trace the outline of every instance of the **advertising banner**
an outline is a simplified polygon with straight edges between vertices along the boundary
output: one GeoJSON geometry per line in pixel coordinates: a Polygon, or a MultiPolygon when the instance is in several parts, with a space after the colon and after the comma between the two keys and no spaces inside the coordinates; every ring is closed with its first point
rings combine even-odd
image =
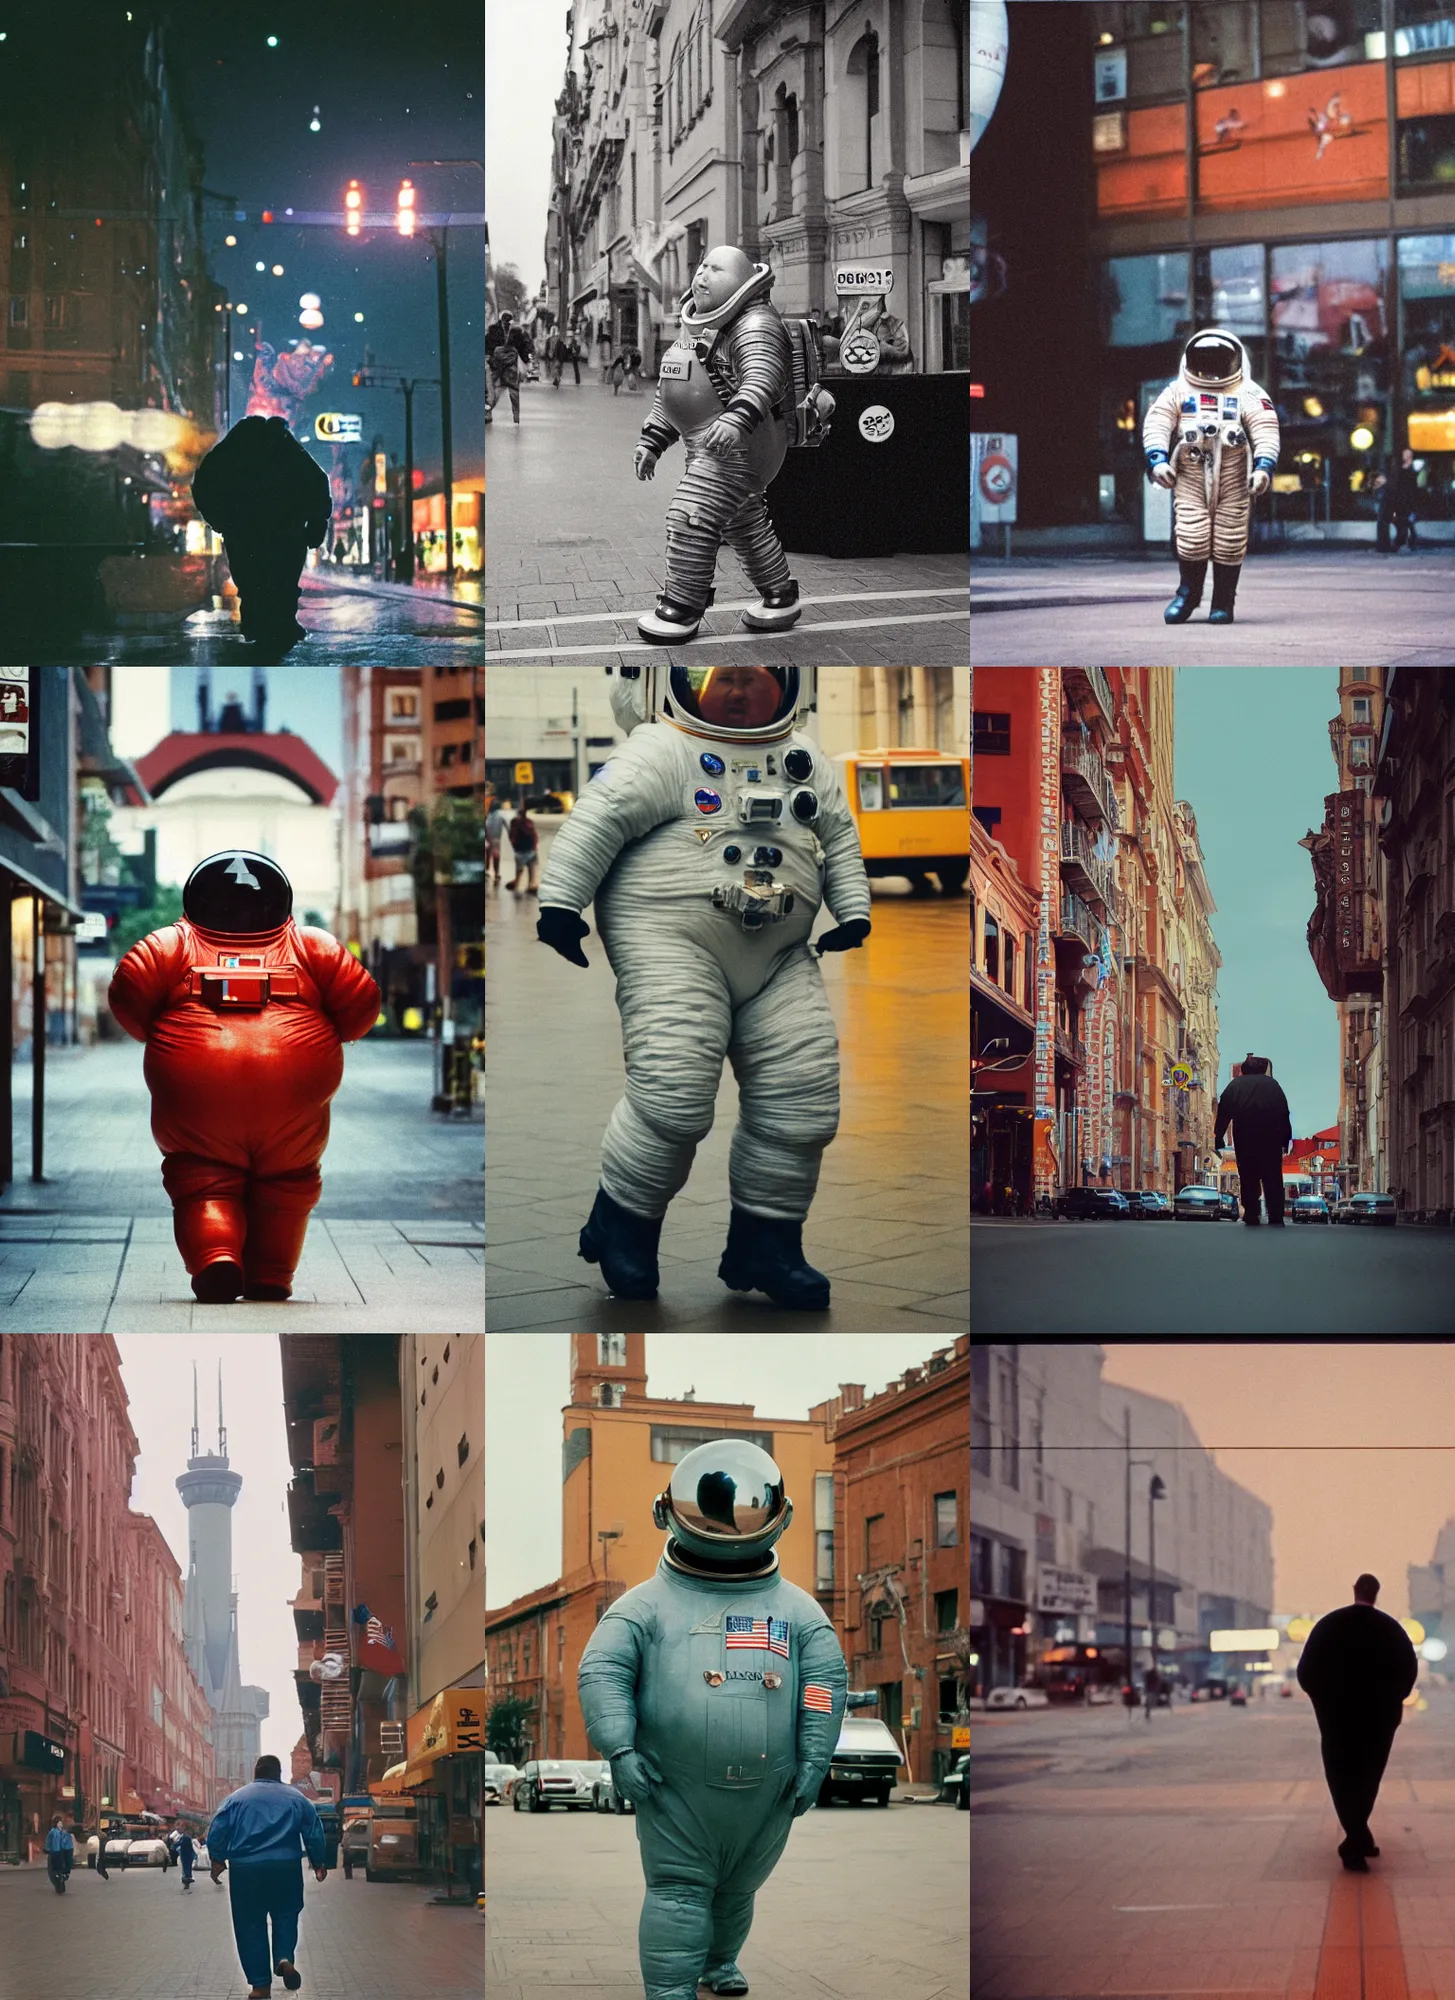
{"type": "Polygon", "coordinates": [[[1196,96],[1198,197],[1204,208],[1235,209],[1317,201],[1369,200],[1388,194],[1388,152],[1385,66],[1382,62],[1343,66],[1335,72],[1201,90],[1196,96]]]}
{"type": "Polygon", "coordinates": [[[1097,1608],[1097,1578],[1093,1575],[1042,1563],[1038,1568],[1036,1608],[1043,1612],[1070,1615],[1094,1614],[1097,1608]]]}

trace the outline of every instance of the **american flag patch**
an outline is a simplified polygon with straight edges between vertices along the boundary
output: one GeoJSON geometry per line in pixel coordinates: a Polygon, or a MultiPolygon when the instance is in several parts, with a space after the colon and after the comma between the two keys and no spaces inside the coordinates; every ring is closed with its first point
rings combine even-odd
{"type": "Polygon", "coordinates": [[[803,1689],[803,1706],[808,1709],[831,1714],[832,1702],[830,1690],[817,1684],[807,1683],[803,1689]]]}
{"type": "Polygon", "coordinates": [[[1200,407],[1217,409],[1217,394],[1202,393],[1199,398],[1200,407]]]}
{"type": "Polygon", "coordinates": [[[768,1624],[768,1646],[769,1650],[780,1655],[786,1659],[789,1655],[789,1621],[769,1619],[768,1624]]]}
{"type": "Polygon", "coordinates": [[[1272,411],[1274,407],[1270,399],[1265,396],[1260,399],[1262,409],[1272,411]]]}
{"type": "Polygon", "coordinates": [[[728,1649],[742,1648],[761,1649],[767,1647],[769,1640],[769,1621],[744,1615],[729,1615],[725,1621],[725,1644],[728,1649]]]}

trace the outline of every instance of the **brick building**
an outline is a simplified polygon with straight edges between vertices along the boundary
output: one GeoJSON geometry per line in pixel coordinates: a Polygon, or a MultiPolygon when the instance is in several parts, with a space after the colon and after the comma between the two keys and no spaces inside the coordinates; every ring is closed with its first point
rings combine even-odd
{"type": "Polygon", "coordinates": [[[810,1414],[824,1419],[833,1444],[834,1512],[830,1611],[845,1654],[851,1688],[879,1690],[878,1716],[901,1740],[907,1759],[906,1781],[936,1783],[961,1752],[952,1741],[968,1669],[969,1573],[968,1561],[970,1340],[966,1334],[867,1400],[853,1384],[810,1414]]]}
{"type": "Polygon", "coordinates": [[[115,1341],[105,1335],[56,1337],[0,1335],[0,1859],[33,1859],[52,1812],[63,1810],[83,1829],[94,1829],[99,1812],[149,1809],[206,1816],[217,1800],[210,1715],[183,1648],[181,1572],[154,1521],[128,1509],[137,1452],[115,1341]]]}
{"type": "Polygon", "coordinates": [[[421,668],[362,667],[344,676],[342,691],[343,777],[340,795],[340,910],[333,930],[358,954],[380,984],[384,1008],[395,1028],[403,1027],[408,1010],[418,1010],[419,1018],[410,1017],[414,1029],[422,1028],[426,961],[432,954],[420,948],[409,814],[428,794],[423,760],[421,668]]]}
{"type": "Polygon", "coordinates": [[[484,662],[471,666],[421,668],[421,778],[427,797],[447,796],[483,800],[485,783],[484,699],[484,662]]]}

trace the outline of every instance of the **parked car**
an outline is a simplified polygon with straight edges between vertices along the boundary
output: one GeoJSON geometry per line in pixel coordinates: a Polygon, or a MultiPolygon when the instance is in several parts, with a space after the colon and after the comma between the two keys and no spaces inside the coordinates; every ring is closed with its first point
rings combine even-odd
{"type": "Polygon", "coordinates": [[[560,1804],[567,1809],[593,1810],[593,1785],[599,1779],[601,1768],[599,1759],[589,1763],[567,1760],[531,1760],[524,1766],[519,1778],[511,1787],[512,1810],[548,1811],[553,1804],[560,1804]]]}
{"type": "Polygon", "coordinates": [[[1127,1197],[1118,1190],[1098,1187],[1079,1187],[1066,1190],[1057,1204],[1057,1213],[1069,1219],[1127,1219],[1131,1212],[1127,1197]]]}
{"type": "Polygon", "coordinates": [[[970,1757],[966,1754],[959,1757],[942,1776],[937,1801],[951,1803],[968,1810],[968,1778],[970,1757]]]}
{"type": "Polygon", "coordinates": [[[1397,1218],[1396,1204],[1393,1195],[1373,1193],[1357,1193],[1341,1206],[1336,1219],[1340,1222],[1372,1225],[1395,1226],[1397,1218]]]}
{"type": "Polygon", "coordinates": [[[1288,1207],[1288,1219],[1295,1223],[1317,1223],[1328,1224],[1330,1220],[1330,1210],[1323,1196],[1303,1195],[1296,1198],[1288,1207]]]}
{"type": "Polygon", "coordinates": [[[1228,1692],[1228,1685],[1225,1679],[1213,1677],[1194,1687],[1191,1698],[1195,1701],[1207,1701],[1225,1699],[1228,1692]]]}
{"type": "Polygon", "coordinates": [[[1248,1698],[1246,1688],[1240,1683],[1235,1683],[1229,1691],[1228,1698],[1230,1706],[1246,1706],[1248,1698]]]}
{"type": "Polygon", "coordinates": [[[634,1803],[615,1789],[609,1762],[603,1762],[599,1775],[592,1783],[592,1801],[594,1809],[599,1812],[610,1812],[620,1815],[636,1813],[634,1803]]]}
{"type": "Polygon", "coordinates": [[[1223,1192],[1220,1197],[1222,1218],[1238,1221],[1241,1213],[1238,1197],[1229,1192],[1223,1192]]]}
{"type": "Polygon", "coordinates": [[[484,1769],[483,1782],[483,1800],[485,1804],[502,1803],[508,1798],[510,1786],[520,1775],[518,1767],[504,1763],[487,1763],[484,1769]]]}
{"type": "Polygon", "coordinates": [[[821,1784],[817,1802],[822,1807],[837,1797],[869,1800],[886,1807],[904,1757],[899,1744],[885,1723],[876,1717],[845,1714],[829,1769],[821,1784]]]}
{"type": "MultiPolygon", "coordinates": [[[[345,1878],[351,1880],[355,1866],[366,1868],[368,1863],[371,1837],[371,1819],[370,1815],[358,1814],[345,1819],[340,1840],[339,1855],[345,1878]]],[[[489,1773],[487,1769],[487,1786],[489,1781],[489,1773]]]]}
{"type": "Polygon", "coordinates": [[[1179,1219],[1199,1219],[1217,1221],[1223,1217],[1222,1198],[1218,1189],[1202,1184],[1191,1183],[1180,1189],[1174,1199],[1174,1214],[1179,1219]]]}
{"type": "Polygon", "coordinates": [[[1127,1197],[1130,1215],[1134,1218],[1158,1218],[1171,1219],[1173,1212],[1172,1205],[1167,1196],[1158,1190],[1143,1189],[1130,1192],[1127,1197]]]}
{"type": "Polygon", "coordinates": [[[1033,1707],[1049,1707],[1048,1696],[1043,1689],[1028,1686],[1012,1687],[1007,1686],[992,1689],[987,1693],[986,1704],[987,1709],[1011,1708],[1021,1710],[1033,1707]]]}
{"type": "Polygon", "coordinates": [[[372,1883],[376,1878],[416,1874],[420,1871],[419,1828],[415,1805],[403,1806],[391,1800],[381,1800],[379,1807],[369,1820],[369,1844],[364,1860],[365,1880],[372,1883]]]}

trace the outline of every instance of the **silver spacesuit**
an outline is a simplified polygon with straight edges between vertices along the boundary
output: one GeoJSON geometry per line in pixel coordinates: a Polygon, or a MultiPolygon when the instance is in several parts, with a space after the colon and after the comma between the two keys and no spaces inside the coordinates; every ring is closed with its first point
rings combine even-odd
{"type": "Polygon", "coordinates": [[[1173,491],[1175,543],[1179,560],[1179,588],[1163,612],[1166,623],[1186,622],[1200,603],[1210,556],[1213,563],[1213,599],[1208,622],[1231,623],[1240,569],[1246,554],[1252,498],[1267,491],[1280,451],[1279,423],[1272,401],[1249,374],[1242,342],[1220,329],[1195,333],[1184,349],[1180,373],[1149,406],[1143,424],[1143,446],[1149,478],[1173,491]]]}
{"type": "Polygon", "coordinates": [[[855,826],[832,763],[795,725],[804,668],[671,668],[628,669],[654,690],[647,716],[592,781],[554,840],[541,881],[539,936],[583,966],[581,912],[590,901],[617,983],[628,1085],[605,1130],[599,1195],[580,1245],[619,1296],[655,1297],[660,1219],[687,1179],[697,1145],[711,1128],[725,1055],[739,1079],[739,1117],[729,1157],[733,1218],[719,1275],[735,1290],[763,1289],[780,1304],[820,1310],[828,1305],[829,1282],[802,1261],[801,1231],[838,1118],[838,1041],[809,934],[825,899],[838,922],[817,950],[854,948],[869,932],[870,897],[855,826]]]}
{"type": "Polygon", "coordinates": [[[743,615],[752,629],[783,630],[799,617],[798,591],[767,509],[765,488],[781,468],[786,453],[792,377],[789,337],[769,298],[774,274],[739,250],[725,247],[709,251],[680,305],[680,334],[660,362],[656,394],[641,431],[635,459],[638,478],[651,478],[658,458],[680,436],[685,447],[687,466],[667,513],[667,563],[664,587],[654,610],[637,620],[641,636],[655,643],[682,643],[692,638],[712,597],[718,550],[724,543],[733,548],[761,601],[743,615]]]}
{"type": "Polygon", "coordinates": [[[699,1981],[719,1995],[745,1994],[749,1986],[736,1960],[751,1927],[755,1894],[780,1859],[794,1819],[813,1805],[834,1753],[847,1696],[847,1669],[832,1625],[813,1597],[782,1578],[774,1546],[793,1513],[778,1467],[766,1452],[744,1439],[702,1443],[682,1457],[653,1507],[654,1522],[671,1533],[654,1578],[619,1596],[598,1622],[581,1658],[577,1688],[587,1732],[599,1755],[610,1758],[614,1787],[633,1802],[646,1889],[639,1927],[640,1962],[647,2000],[696,2000],[699,1981]]]}

